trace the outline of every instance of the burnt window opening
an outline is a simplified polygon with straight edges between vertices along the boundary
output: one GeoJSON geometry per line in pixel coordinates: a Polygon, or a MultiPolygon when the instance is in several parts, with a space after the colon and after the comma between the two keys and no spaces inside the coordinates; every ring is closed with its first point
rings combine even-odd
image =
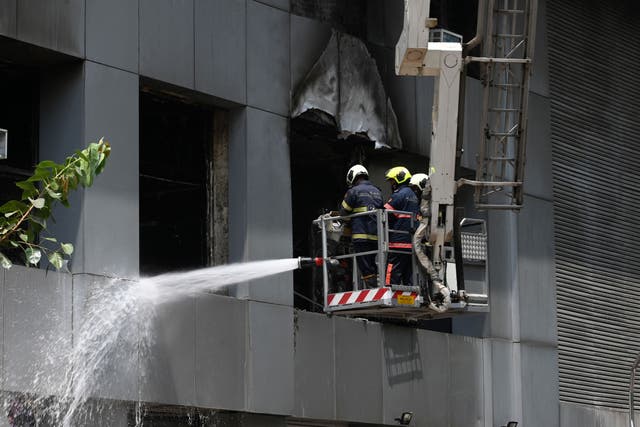
{"type": "MultiPolygon", "coordinates": [[[[369,170],[371,182],[381,188],[384,201],[389,197],[390,187],[383,179],[384,171],[399,164],[405,165],[412,171],[427,170],[428,161],[425,157],[398,150],[375,150],[373,142],[364,137],[352,136],[345,140],[339,139],[334,124],[330,123],[328,116],[322,114],[318,117],[312,110],[291,121],[290,154],[291,167],[293,252],[294,257],[322,256],[322,243],[320,230],[312,224],[314,219],[327,212],[338,210],[344,195],[348,188],[346,182],[346,173],[353,164],[361,163],[369,170]]],[[[294,270],[294,308],[310,311],[323,312],[323,287],[322,268],[294,270]]],[[[348,262],[331,271],[331,292],[351,289],[351,267],[348,262]]],[[[436,319],[407,324],[413,327],[443,332],[451,332],[451,319],[436,319]]],[[[403,321],[385,320],[386,322],[408,325],[403,321]]],[[[333,247],[329,250],[340,250],[345,248],[333,247]]]]}
{"type": "Polygon", "coordinates": [[[31,176],[38,159],[39,96],[40,88],[38,71],[30,68],[0,62],[0,93],[2,93],[2,101],[0,105],[0,128],[8,130],[8,150],[6,159],[0,159],[0,205],[9,200],[20,198],[22,190],[15,186],[15,182],[23,180],[31,176]]]}
{"type": "MultiPolygon", "coordinates": [[[[351,166],[359,162],[374,150],[372,142],[365,138],[352,136],[345,140],[339,140],[335,127],[308,120],[309,114],[305,113],[301,117],[291,120],[291,137],[290,150],[291,168],[293,235],[293,253],[295,257],[322,256],[322,248],[320,230],[311,223],[319,216],[330,211],[337,211],[347,189],[345,179],[346,173],[351,166]]],[[[303,269],[294,271],[294,304],[296,308],[312,311],[322,311],[322,269],[303,269]]],[[[344,286],[350,286],[350,272],[343,268],[334,274],[334,281],[342,281],[344,286]]]]}
{"type": "Polygon", "coordinates": [[[161,96],[153,93],[141,92],[140,100],[140,273],[146,275],[204,267],[211,264],[209,255],[210,245],[208,237],[210,226],[208,184],[210,177],[214,114],[213,109],[199,105],[188,104],[169,97],[161,96]]]}

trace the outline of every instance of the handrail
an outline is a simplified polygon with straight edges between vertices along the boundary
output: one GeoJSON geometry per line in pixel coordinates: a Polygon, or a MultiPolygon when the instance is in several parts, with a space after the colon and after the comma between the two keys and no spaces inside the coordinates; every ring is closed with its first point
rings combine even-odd
{"type": "Polygon", "coordinates": [[[634,398],[635,378],[636,370],[640,364],[640,354],[638,354],[632,367],[631,372],[629,386],[629,427],[635,427],[634,412],[634,407],[635,405],[634,398]]]}
{"type": "MultiPolygon", "coordinates": [[[[388,247],[389,236],[389,232],[412,235],[412,233],[404,230],[397,230],[389,228],[388,215],[392,213],[401,214],[410,214],[412,217],[412,223],[416,222],[416,214],[412,212],[395,210],[391,211],[384,209],[376,209],[369,211],[340,216],[323,215],[312,222],[318,225],[322,233],[322,251],[323,259],[327,259],[328,255],[327,240],[328,234],[327,223],[333,221],[338,221],[347,220],[362,216],[370,216],[376,219],[377,223],[378,245],[378,249],[362,252],[353,252],[341,255],[331,256],[332,259],[353,259],[354,270],[353,290],[357,290],[358,281],[355,277],[355,261],[357,257],[372,254],[378,254],[378,259],[384,262],[378,262],[378,280],[379,286],[382,286],[386,263],[384,260],[389,253],[405,253],[407,250],[391,248],[388,247]]],[[[325,297],[325,303],[329,291],[328,274],[326,263],[323,266],[323,289],[325,297]]]]}

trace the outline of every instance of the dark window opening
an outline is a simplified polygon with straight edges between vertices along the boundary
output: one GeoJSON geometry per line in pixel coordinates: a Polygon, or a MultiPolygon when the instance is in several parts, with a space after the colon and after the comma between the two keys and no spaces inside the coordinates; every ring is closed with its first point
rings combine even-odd
{"type": "MultiPolygon", "coordinates": [[[[345,178],[349,168],[356,163],[361,163],[368,168],[372,182],[381,188],[384,197],[388,197],[390,189],[383,179],[384,171],[391,166],[402,164],[415,171],[427,168],[428,160],[422,156],[414,155],[402,151],[374,150],[374,143],[363,137],[352,136],[345,140],[339,139],[334,127],[307,119],[312,116],[305,114],[291,121],[290,156],[291,160],[293,256],[322,256],[321,232],[312,223],[318,216],[333,210],[337,210],[347,189],[345,178]]],[[[319,312],[323,312],[323,286],[322,269],[294,270],[294,306],[299,309],[319,312]]],[[[347,264],[332,270],[331,285],[331,292],[351,290],[351,266],[347,264]]],[[[410,325],[425,329],[447,332],[451,332],[451,319],[438,319],[418,322],[410,325]]],[[[338,242],[330,250],[343,250],[338,242]]],[[[402,325],[406,322],[396,321],[402,325]]]]}
{"type": "Polygon", "coordinates": [[[203,267],[209,265],[208,230],[208,175],[213,126],[213,110],[202,106],[189,104],[151,93],[141,92],[140,100],[140,274],[152,274],[203,267]]]}
{"type": "Polygon", "coordinates": [[[6,64],[0,62],[0,93],[2,93],[2,102],[0,102],[0,128],[8,130],[8,158],[0,160],[0,204],[12,199],[20,198],[21,190],[15,186],[15,182],[23,180],[32,175],[34,167],[38,160],[39,93],[40,89],[38,71],[29,68],[6,64]]]}
{"type": "MultiPolygon", "coordinates": [[[[291,157],[293,234],[293,256],[322,256],[321,235],[318,229],[311,224],[317,217],[330,211],[338,210],[341,201],[347,189],[345,178],[347,170],[373,150],[373,143],[366,139],[352,136],[347,140],[338,140],[335,128],[300,118],[291,121],[291,157]]],[[[320,269],[305,269],[294,271],[294,305],[298,308],[313,311],[322,311],[322,273],[320,269]]],[[[343,268],[333,276],[345,286],[350,286],[350,270],[343,268]]]]}

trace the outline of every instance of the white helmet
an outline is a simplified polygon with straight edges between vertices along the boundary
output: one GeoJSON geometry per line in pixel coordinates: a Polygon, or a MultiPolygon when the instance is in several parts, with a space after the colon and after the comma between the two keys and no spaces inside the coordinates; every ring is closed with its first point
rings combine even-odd
{"type": "Polygon", "coordinates": [[[410,180],[410,185],[416,187],[420,189],[420,191],[424,191],[427,186],[429,183],[429,176],[423,173],[413,174],[410,180]]]}
{"type": "Polygon", "coordinates": [[[356,180],[357,177],[361,176],[365,176],[365,178],[368,178],[368,173],[367,169],[363,166],[359,164],[352,166],[347,173],[346,177],[346,181],[349,186],[352,186],[356,180]]]}

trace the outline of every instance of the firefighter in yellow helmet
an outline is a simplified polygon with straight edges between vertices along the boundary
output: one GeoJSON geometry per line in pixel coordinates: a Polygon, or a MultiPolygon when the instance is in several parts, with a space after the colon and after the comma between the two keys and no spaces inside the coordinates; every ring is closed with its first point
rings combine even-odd
{"type": "Polygon", "coordinates": [[[412,236],[414,229],[414,223],[413,219],[419,211],[419,199],[409,186],[411,175],[408,169],[402,166],[390,168],[385,174],[385,179],[391,184],[392,192],[390,199],[384,206],[389,212],[388,218],[389,226],[389,252],[388,256],[385,283],[387,285],[398,285],[403,284],[410,287],[413,283],[412,272],[412,236]]]}

